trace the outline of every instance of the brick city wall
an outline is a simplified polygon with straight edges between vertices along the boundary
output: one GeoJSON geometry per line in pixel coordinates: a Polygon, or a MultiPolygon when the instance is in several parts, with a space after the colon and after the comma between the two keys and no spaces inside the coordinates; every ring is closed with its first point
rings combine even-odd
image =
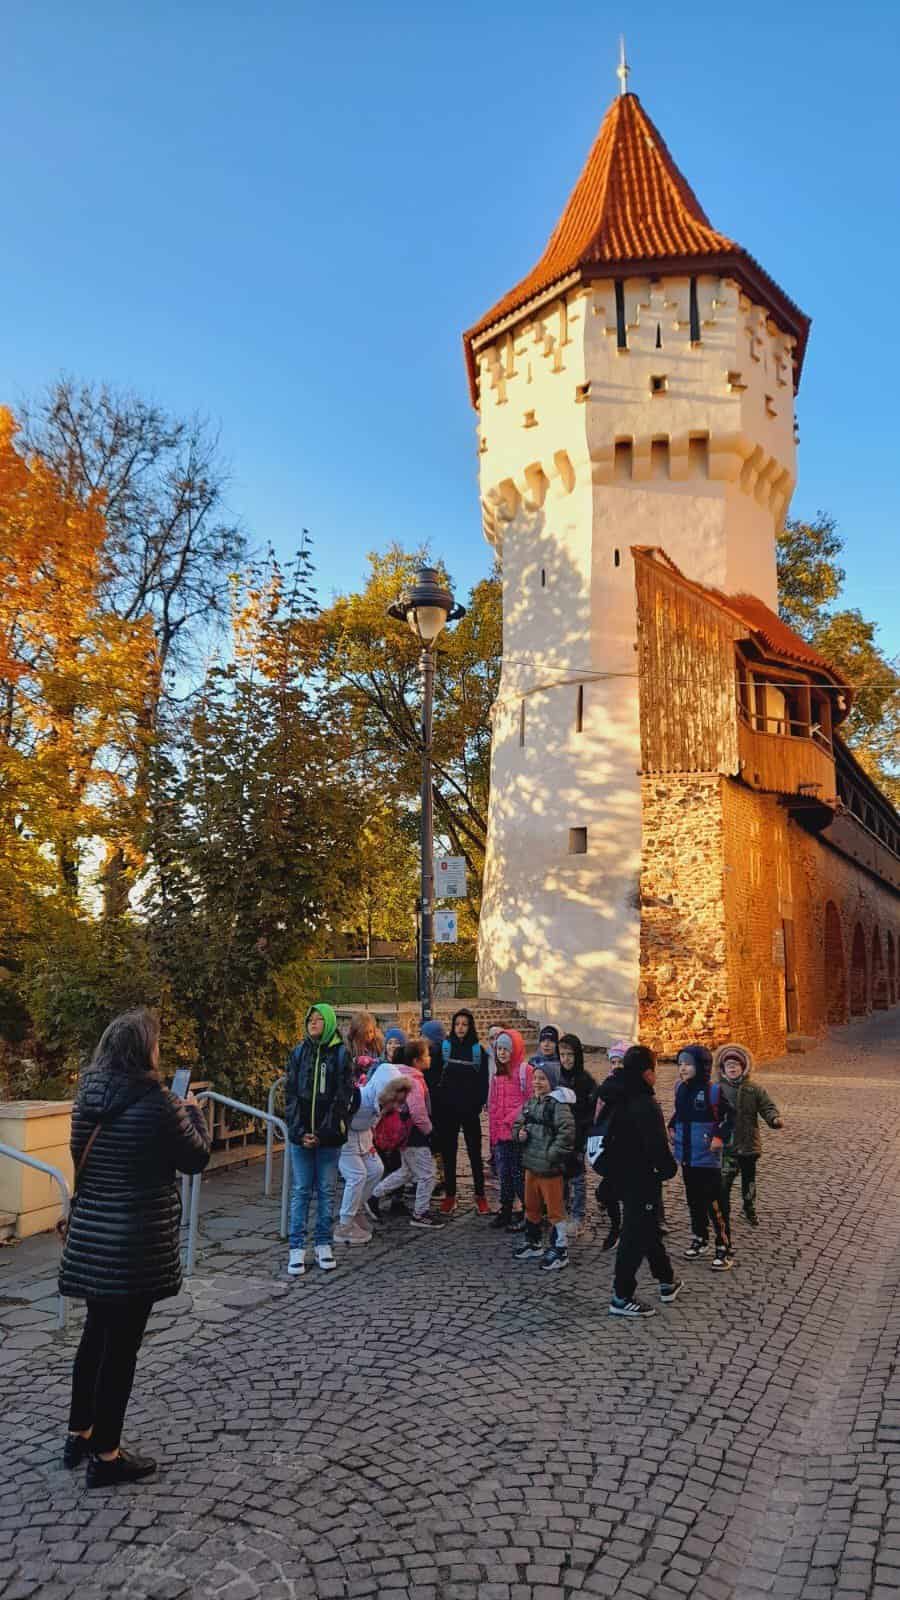
{"type": "Polygon", "coordinates": [[[763,1054],[778,1054],[785,1048],[785,971],[779,963],[782,920],[793,923],[798,1033],[821,1034],[829,1024],[849,1021],[852,1007],[860,1015],[897,1001],[896,956],[900,934],[900,896],[791,820],[774,797],[753,792],[734,780],[722,779],[725,850],[725,893],[729,978],[729,1010],[732,1029],[763,1054]],[[854,1006],[852,961],[855,935],[857,947],[857,998],[854,1006]],[[888,955],[894,963],[889,982],[888,955]]]}
{"type": "Polygon", "coordinates": [[[665,1054],[694,1039],[712,1047],[729,1037],[739,1039],[764,1058],[786,1050],[785,972],[784,923],[792,926],[797,1032],[816,1036],[830,1024],[900,1000],[900,897],[795,823],[775,798],[718,775],[668,775],[643,779],[643,834],[641,960],[639,996],[640,1038],[665,1054]]]}

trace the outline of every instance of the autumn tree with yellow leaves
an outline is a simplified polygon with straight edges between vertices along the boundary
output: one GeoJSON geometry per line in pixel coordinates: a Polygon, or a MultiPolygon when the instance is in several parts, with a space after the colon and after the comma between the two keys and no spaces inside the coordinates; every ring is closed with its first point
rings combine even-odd
{"type": "Polygon", "coordinates": [[[77,898],[85,843],[92,838],[112,839],[131,856],[139,853],[144,819],[132,780],[142,753],[146,707],[156,692],[158,669],[152,628],[146,616],[126,619],[116,614],[104,598],[106,526],[101,495],[93,495],[81,504],[69,495],[52,468],[19,448],[16,421],[8,410],[0,408],[0,940],[27,924],[34,893],[77,898]]]}

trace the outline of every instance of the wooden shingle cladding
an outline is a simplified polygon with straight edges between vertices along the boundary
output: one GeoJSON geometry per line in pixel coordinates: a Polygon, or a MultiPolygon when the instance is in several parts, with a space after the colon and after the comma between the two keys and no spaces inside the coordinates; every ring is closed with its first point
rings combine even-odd
{"type": "Polygon", "coordinates": [[[735,645],[746,630],[733,618],[724,613],[693,586],[686,584],[676,569],[661,565],[652,550],[633,549],[637,595],[641,762],[644,774],[670,772],[739,774],[738,722],[736,702],[735,645]]]}

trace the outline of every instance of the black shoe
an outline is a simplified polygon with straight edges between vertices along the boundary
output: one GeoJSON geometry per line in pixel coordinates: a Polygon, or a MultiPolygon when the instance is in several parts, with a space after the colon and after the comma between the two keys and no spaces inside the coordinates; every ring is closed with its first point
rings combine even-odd
{"type": "Polygon", "coordinates": [[[510,1233],[519,1233],[524,1231],[526,1224],[525,1217],[523,1212],[515,1212],[508,1224],[506,1231],[510,1233]]]}
{"type": "Polygon", "coordinates": [[[744,1207],[744,1216],[746,1221],[751,1227],[756,1228],[758,1225],[758,1218],[755,1209],[744,1207]]]}
{"type": "Polygon", "coordinates": [[[419,1214],[414,1214],[410,1219],[410,1226],[420,1229],[436,1231],[440,1231],[445,1224],[429,1212],[419,1214]]]}
{"type": "Polygon", "coordinates": [[[541,1265],[541,1271],[556,1271],[566,1268],[569,1264],[569,1256],[568,1249],[564,1246],[552,1245],[545,1251],[541,1265]]]}
{"type": "Polygon", "coordinates": [[[157,1462],[153,1459],[120,1449],[119,1455],[108,1461],[97,1455],[91,1455],[88,1461],[86,1476],[86,1488],[105,1488],[138,1481],[151,1475],[157,1470],[157,1462]]]}
{"type": "Polygon", "coordinates": [[[381,1222],[380,1201],[373,1194],[363,1205],[363,1210],[370,1221],[377,1222],[381,1222]]]}
{"type": "Polygon", "coordinates": [[[63,1456],[63,1467],[74,1470],[90,1454],[91,1446],[91,1440],[77,1433],[69,1433],[65,1442],[63,1456]]]}
{"type": "Polygon", "coordinates": [[[620,1231],[619,1228],[611,1227],[604,1240],[601,1247],[604,1252],[610,1251],[617,1245],[620,1231]]]}
{"type": "Polygon", "coordinates": [[[509,1229],[511,1222],[511,1212],[505,1212],[501,1210],[492,1217],[488,1225],[491,1229],[509,1229]]]}

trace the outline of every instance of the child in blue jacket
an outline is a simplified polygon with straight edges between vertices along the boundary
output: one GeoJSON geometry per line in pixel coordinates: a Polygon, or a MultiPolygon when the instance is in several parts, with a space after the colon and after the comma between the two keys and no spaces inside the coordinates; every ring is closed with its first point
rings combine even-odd
{"type": "Polygon", "coordinates": [[[720,1270],[730,1270],[734,1260],[722,1189],[722,1153],[730,1132],[727,1116],[727,1105],[719,1084],[711,1083],[712,1055],[704,1046],[694,1044],[680,1049],[677,1060],[679,1082],[676,1089],[674,1114],[668,1125],[673,1135],[673,1154],[681,1167],[693,1236],[685,1257],[695,1259],[708,1253],[711,1222],[715,1239],[715,1253],[712,1266],[720,1270]]]}

